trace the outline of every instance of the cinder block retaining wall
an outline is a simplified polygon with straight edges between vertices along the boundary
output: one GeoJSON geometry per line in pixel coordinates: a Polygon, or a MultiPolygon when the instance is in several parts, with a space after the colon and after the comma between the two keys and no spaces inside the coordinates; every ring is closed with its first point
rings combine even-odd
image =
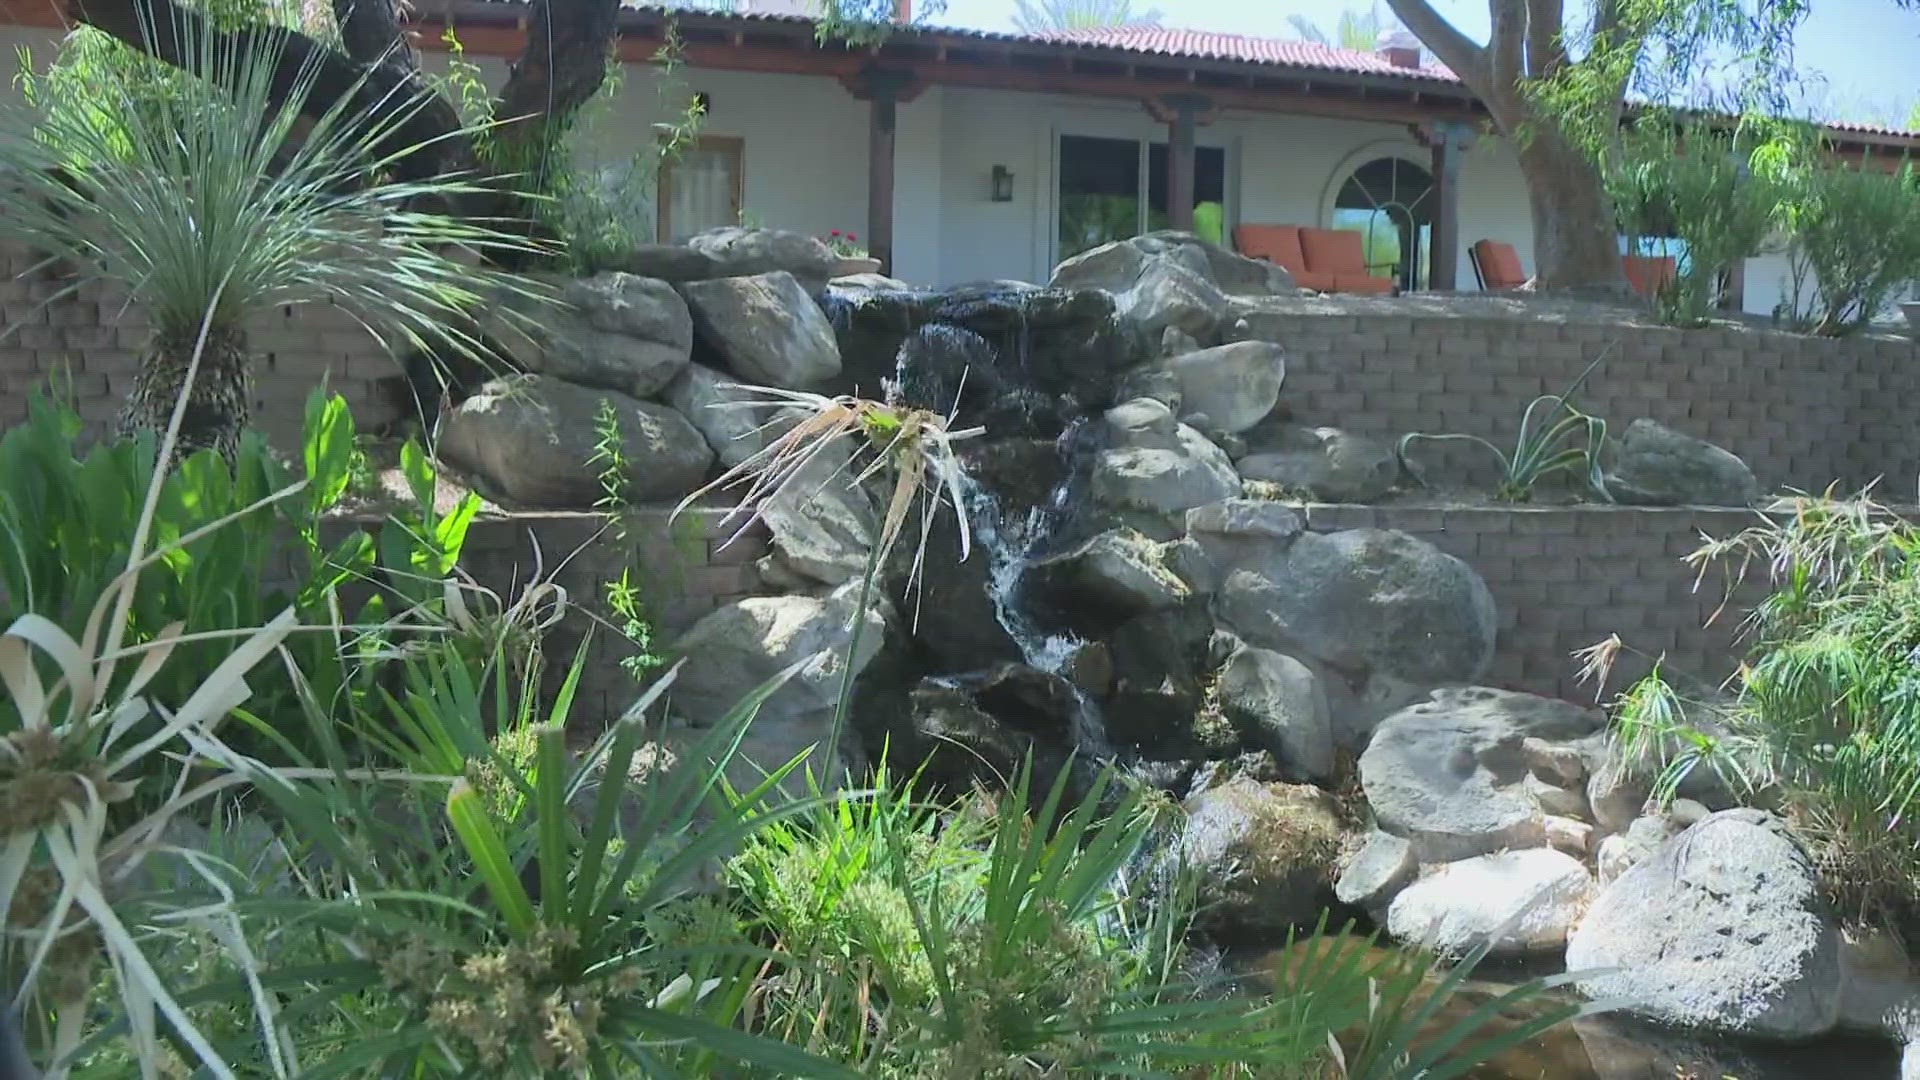
{"type": "MultiPolygon", "coordinates": [[[[0,426],[16,423],[25,417],[29,393],[51,381],[69,390],[90,436],[108,431],[128,393],[150,331],[146,313],[110,290],[93,284],[49,302],[68,282],[43,270],[29,274],[41,260],[13,246],[0,247],[0,426]]],[[[251,401],[254,422],[276,447],[297,447],[306,396],[323,381],[348,401],[360,430],[369,432],[403,415],[402,401],[379,383],[401,372],[377,340],[342,310],[326,303],[280,308],[254,319],[247,336],[256,356],[251,401]]]]}
{"type": "MultiPolygon", "coordinates": [[[[1697,547],[1702,534],[1725,536],[1757,522],[1753,513],[1733,510],[1576,507],[1531,508],[1314,505],[1304,508],[1309,527],[1321,531],[1368,527],[1401,529],[1463,559],[1485,578],[1500,615],[1496,658],[1486,680],[1491,685],[1590,701],[1594,687],[1577,685],[1572,653],[1617,632],[1629,645],[1652,655],[1666,654],[1675,670],[1717,682],[1735,666],[1733,630],[1745,608],[1732,606],[1712,626],[1706,625],[1725,593],[1718,569],[1695,591],[1693,572],[1680,558],[1697,547]]],[[[603,531],[604,519],[590,514],[519,516],[477,522],[463,563],[479,581],[507,596],[531,575],[535,540],[547,568],[566,560],[556,579],[578,604],[606,619],[604,585],[626,569],[640,586],[663,648],[701,616],[731,601],[765,592],[753,563],[768,550],[765,535],[755,532],[724,548],[729,531],[720,511],[696,511],[669,526],[666,512],[649,510],[633,514],[625,546],[603,531]]],[[[584,686],[581,716],[617,716],[635,694],[616,660],[628,651],[617,636],[578,612],[550,640],[549,658],[564,664],[584,631],[594,629],[597,659],[584,686]]],[[[1645,672],[1646,663],[1627,655],[1619,664],[1608,694],[1645,672]]],[[[1751,585],[1741,592],[1737,605],[1760,594],[1751,585]]]]}
{"type": "MultiPolygon", "coordinates": [[[[639,688],[619,663],[634,651],[617,631],[619,620],[606,606],[606,586],[626,572],[641,596],[645,616],[655,631],[654,651],[664,654],[673,640],[710,611],[748,596],[765,594],[754,563],[769,551],[765,532],[756,528],[728,544],[734,529],[722,510],[692,510],[670,523],[668,510],[647,508],[630,513],[623,539],[603,516],[589,513],[528,514],[477,519],[470,528],[460,566],[478,583],[512,604],[540,569],[540,577],[564,588],[572,610],[545,639],[550,678],[568,665],[584,635],[593,634],[591,657],[579,687],[573,718],[581,730],[598,731],[600,722],[619,716],[639,694],[639,688]]],[[[284,583],[296,579],[291,549],[276,573],[284,583]]],[[[339,521],[333,527],[342,530],[378,523],[339,521]]]]}
{"type": "MultiPolygon", "coordinates": [[[[1594,686],[1578,684],[1572,653],[1618,633],[1626,644],[1649,655],[1666,655],[1673,671],[1717,682],[1733,671],[1737,657],[1735,631],[1748,605],[1765,593],[1760,566],[1722,614],[1707,625],[1728,592],[1724,571],[1715,565],[1695,589],[1695,570],[1680,560],[1700,546],[1702,535],[1725,537],[1760,522],[1751,511],[1688,508],[1658,509],[1587,506],[1534,508],[1312,505],[1305,509],[1309,528],[1320,532],[1365,527],[1399,529],[1427,541],[1470,564],[1485,580],[1500,612],[1496,656],[1486,680],[1492,685],[1579,700],[1593,700],[1594,686]]],[[[1648,662],[1627,654],[1618,662],[1607,696],[1647,672],[1648,662]]]]}
{"type": "Polygon", "coordinates": [[[1581,407],[1621,427],[1642,415],[1731,450],[1745,459],[1764,485],[1816,491],[1837,480],[1852,488],[1884,475],[1883,498],[1911,502],[1920,470],[1920,428],[1910,422],[1911,404],[1920,392],[1920,346],[1907,337],[1886,335],[1823,339],[1758,328],[1723,326],[1695,329],[1435,315],[1398,317],[1257,313],[1247,335],[1283,344],[1289,360],[1280,402],[1297,422],[1337,427],[1391,439],[1409,431],[1470,433],[1510,447],[1526,404],[1539,394],[1563,392],[1597,356],[1608,354],[1579,394],[1581,407]]]}
{"type": "MultiPolygon", "coordinates": [[[[1920,351],[1910,339],[1884,336],[1826,340],[1746,328],[1678,329],[1422,314],[1403,317],[1262,313],[1250,320],[1249,335],[1283,342],[1290,358],[1281,404],[1295,419],[1389,437],[1411,430],[1470,432],[1505,444],[1532,396],[1562,389],[1602,350],[1610,354],[1583,394],[1585,407],[1619,424],[1643,415],[1724,445],[1747,460],[1766,485],[1816,489],[1836,480],[1852,487],[1884,474],[1883,498],[1909,502],[1920,467],[1920,426],[1911,423],[1911,403],[1920,399],[1920,351]]],[[[1570,652],[1614,633],[1699,675],[1718,678],[1732,668],[1731,617],[1703,629],[1721,594],[1712,581],[1699,595],[1679,557],[1696,546],[1701,531],[1722,535],[1752,521],[1746,513],[1718,510],[1526,508],[1310,507],[1314,528],[1403,528],[1466,560],[1486,578],[1501,610],[1500,650],[1490,682],[1539,692],[1577,695],[1570,652]]],[[[572,553],[560,579],[576,600],[603,608],[603,584],[629,567],[646,591],[650,615],[668,638],[720,604],[761,590],[751,563],[765,550],[760,537],[721,551],[717,514],[694,516],[670,528],[664,512],[645,511],[630,528],[633,544],[588,543],[603,523],[591,515],[519,516],[477,523],[469,543],[469,570],[496,588],[524,580],[533,563],[529,536],[537,537],[548,565],[572,553]]],[[[112,294],[91,287],[46,305],[60,281],[19,279],[34,259],[0,249],[0,425],[23,416],[28,390],[63,371],[92,430],[105,431],[129,385],[147,332],[144,315],[112,294]]],[[[256,324],[255,420],[282,447],[296,443],[304,397],[323,379],[348,398],[363,431],[398,417],[398,403],[380,384],[398,371],[372,338],[337,309],[321,305],[274,312],[256,324]]],[[[630,692],[609,663],[588,693],[616,713],[630,692]]],[[[575,618],[557,643],[565,649],[588,622],[575,618]]],[[[617,651],[612,634],[601,632],[602,649],[617,651]]]]}

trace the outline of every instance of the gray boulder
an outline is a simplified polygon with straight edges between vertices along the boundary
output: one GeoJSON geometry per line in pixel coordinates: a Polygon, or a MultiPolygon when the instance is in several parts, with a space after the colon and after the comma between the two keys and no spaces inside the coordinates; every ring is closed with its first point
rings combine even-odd
{"type": "Polygon", "coordinates": [[[1453,861],[1504,849],[1544,846],[1546,816],[1527,781],[1532,778],[1524,745],[1529,739],[1568,745],[1596,758],[1604,753],[1604,716],[1600,711],[1549,698],[1482,687],[1435,690],[1429,700],[1398,711],[1380,723],[1359,762],[1362,786],[1379,828],[1409,838],[1422,862],[1453,861]]]}
{"type": "Polygon", "coordinates": [[[524,374],[490,381],[443,418],[438,451],[448,462],[474,475],[487,492],[526,506],[571,509],[591,507],[606,494],[594,459],[597,446],[596,417],[603,401],[612,403],[628,465],[624,498],[634,503],[674,501],[698,488],[714,459],[706,441],[680,414],[664,406],[637,400],[612,390],[593,390],[541,375],[524,374]]]}
{"type": "Polygon", "coordinates": [[[1448,954],[1463,954],[1489,941],[1493,954],[1558,953],[1589,903],[1595,883],[1581,862],[1555,849],[1498,852],[1449,863],[1403,889],[1393,898],[1388,917],[1388,932],[1398,940],[1448,954]]]}
{"type": "Polygon", "coordinates": [[[1227,298],[1203,271],[1175,258],[1162,258],[1149,261],[1131,288],[1115,294],[1116,312],[1135,322],[1149,339],[1163,337],[1168,330],[1176,330],[1199,341],[1214,341],[1218,335],[1218,325],[1227,310],[1227,298]]]}
{"type": "Polygon", "coordinates": [[[687,419],[703,436],[723,467],[732,468],[762,450],[769,440],[769,432],[762,427],[772,418],[770,410],[728,407],[739,402],[753,399],[753,394],[734,388],[738,382],[731,376],[701,364],[690,364],[665,390],[664,401],[687,419]]]}
{"type": "Polygon", "coordinates": [[[826,317],[797,280],[784,270],[747,277],[731,277],[683,284],[679,287],[688,304],[701,340],[743,381],[790,389],[806,388],[836,377],[842,369],[834,332],[826,317]]]}
{"type": "Polygon", "coordinates": [[[1840,1010],[1842,974],[1840,936],[1822,903],[1816,869],[1779,820],[1761,811],[1738,809],[1715,813],[1664,844],[1654,855],[1631,868],[1600,893],[1568,943],[1566,962],[1570,972],[1599,971],[1578,983],[1589,997],[1617,999],[1629,1010],[1667,1024],[1763,1038],[1802,1039],[1818,1036],[1833,1028],[1840,1010]]]}
{"type": "Polygon", "coordinates": [[[1609,885],[1635,866],[1649,858],[1680,830],[1666,815],[1652,814],[1634,819],[1623,832],[1607,837],[1600,843],[1595,860],[1596,875],[1600,886],[1609,885]]]}
{"type": "Polygon", "coordinates": [[[1182,553],[1182,558],[1205,565],[1193,566],[1193,575],[1206,578],[1208,593],[1218,589],[1226,573],[1238,568],[1270,566],[1282,558],[1293,539],[1304,532],[1305,523],[1297,511],[1275,502],[1237,497],[1189,509],[1185,516],[1186,537],[1181,543],[1191,548],[1194,556],[1182,553]]]}
{"type": "Polygon", "coordinates": [[[726,276],[726,269],[719,260],[684,245],[676,244],[642,243],[632,245],[610,260],[619,270],[636,275],[674,283],[726,276]]]}
{"type": "Polygon", "coordinates": [[[1312,925],[1329,899],[1332,870],[1338,852],[1340,827],[1331,796],[1314,786],[1261,783],[1241,775],[1199,793],[1186,801],[1187,820],[1174,852],[1197,876],[1197,919],[1218,940],[1236,945],[1283,942],[1290,928],[1312,925]]]}
{"type": "Polygon", "coordinates": [[[1433,686],[1474,682],[1485,670],[1493,654],[1497,613],[1486,585],[1468,565],[1425,542],[1398,531],[1363,529],[1329,533],[1302,533],[1283,546],[1265,545],[1245,551],[1249,561],[1223,566],[1215,613],[1247,642],[1322,664],[1341,673],[1357,693],[1358,710],[1349,722],[1361,726],[1420,697],[1433,686]]]}
{"type": "Polygon", "coordinates": [[[1050,284],[1064,287],[1097,288],[1116,293],[1125,291],[1136,281],[1146,263],[1156,258],[1179,257],[1184,264],[1202,273],[1225,294],[1252,297],[1293,295],[1299,292],[1287,270],[1269,262],[1252,259],[1201,239],[1193,234],[1168,230],[1152,232],[1103,245],[1062,262],[1054,271],[1050,284]]]}
{"type": "MultiPolygon", "coordinates": [[[[748,598],[725,606],[702,618],[676,642],[675,655],[684,658],[670,692],[670,709],[695,731],[716,725],[744,696],[798,663],[798,669],[762,704],[742,748],[740,775],[751,775],[751,764],[767,769],[777,767],[806,745],[827,740],[842,675],[850,662],[856,673],[864,669],[885,643],[887,623],[882,611],[868,607],[857,655],[849,656],[857,597],[857,584],[826,597],[790,596],[748,598]]],[[[843,732],[842,744],[858,741],[843,732]]]]}
{"type": "Polygon", "coordinates": [[[716,272],[704,277],[742,277],[783,271],[795,279],[808,296],[816,295],[825,289],[838,260],[824,243],[815,237],[787,230],[734,227],[718,227],[697,234],[686,242],[686,248],[711,260],[716,272]]]}
{"type": "Polygon", "coordinates": [[[1074,548],[1031,564],[1025,574],[1030,587],[1069,614],[1071,622],[1101,621],[1109,625],[1144,613],[1176,607],[1193,596],[1187,584],[1163,564],[1159,545],[1132,529],[1123,528],[1102,532],[1074,548]]]}
{"type": "Polygon", "coordinates": [[[1177,518],[1191,508],[1239,494],[1240,482],[1227,455],[1198,431],[1174,420],[1166,405],[1151,399],[1137,399],[1109,410],[1107,416],[1111,445],[1098,453],[1093,466],[1090,491],[1095,502],[1115,510],[1140,512],[1158,518],[1177,518]]]}
{"type": "Polygon", "coordinates": [[[1149,341],[1162,341],[1170,329],[1202,343],[1217,341],[1219,326],[1230,305],[1227,297],[1214,280],[1212,268],[1204,251],[1195,244],[1169,243],[1139,238],[1104,245],[1069,259],[1057,267],[1049,285],[1058,288],[1098,288],[1113,295],[1117,315],[1134,322],[1149,341]]]}
{"type": "Polygon", "coordinates": [[[1272,483],[1291,493],[1326,502],[1361,503],[1375,502],[1389,492],[1398,478],[1399,464],[1392,447],[1384,442],[1329,427],[1309,428],[1285,424],[1271,438],[1257,442],[1249,435],[1249,452],[1236,460],[1236,469],[1244,479],[1272,483]]]}
{"type": "Polygon", "coordinates": [[[1358,907],[1373,914],[1377,921],[1384,921],[1387,906],[1395,896],[1415,879],[1419,866],[1411,845],[1403,838],[1376,829],[1370,833],[1364,843],[1348,862],[1335,885],[1335,897],[1342,903],[1358,907]]]}
{"type": "Polygon", "coordinates": [[[857,474],[849,465],[850,446],[844,443],[817,453],[794,472],[791,480],[762,502],[760,516],[770,530],[772,546],[784,568],[807,580],[836,586],[858,578],[864,572],[871,545],[878,534],[878,517],[867,491],[851,482],[857,474]]]}
{"type": "Polygon", "coordinates": [[[1736,455],[1716,445],[1679,433],[1645,417],[1634,420],[1607,450],[1605,481],[1609,492],[1617,502],[1636,505],[1693,505],[1745,507],[1754,503],[1762,492],[1751,469],[1736,455]]]}
{"type": "Polygon", "coordinates": [[[494,345],[522,369],[585,386],[614,390],[642,399],[657,394],[689,365],[693,326],[685,303],[666,282],[619,272],[610,272],[579,279],[544,277],[496,293],[483,318],[483,330],[494,345]]]}
{"type": "Polygon", "coordinates": [[[1296,659],[1265,649],[1246,647],[1234,651],[1216,674],[1218,698],[1223,712],[1249,745],[1269,751],[1294,775],[1312,782],[1331,778],[1335,764],[1330,708],[1326,694],[1313,673],[1296,659]]]}
{"type": "Polygon", "coordinates": [[[1272,343],[1249,341],[1203,349],[1161,361],[1156,367],[1171,377],[1179,395],[1181,414],[1204,414],[1215,432],[1240,432],[1252,427],[1265,418],[1275,405],[1285,374],[1284,351],[1272,343]]]}

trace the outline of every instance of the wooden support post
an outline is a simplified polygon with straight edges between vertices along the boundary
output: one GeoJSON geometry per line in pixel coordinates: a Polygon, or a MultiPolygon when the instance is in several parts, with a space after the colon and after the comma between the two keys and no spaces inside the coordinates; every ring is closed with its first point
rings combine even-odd
{"type": "Polygon", "coordinates": [[[1414,129],[1416,137],[1430,149],[1433,187],[1429,253],[1428,288],[1438,291],[1452,291],[1458,289],[1458,267],[1461,249],[1459,215],[1461,159],[1476,137],[1473,129],[1463,124],[1439,123],[1414,129]]]}
{"type": "Polygon", "coordinates": [[[866,247],[870,256],[880,262],[882,273],[890,274],[893,270],[894,199],[895,179],[895,138],[897,119],[897,102],[892,90],[886,89],[874,93],[870,100],[870,122],[867,233],[866,247]]]}
{"type": "Polygon", "coordinates": [[[1719,301],[1720,310],[1738,314],[1745,312],[1744,303],[1747,259],[1742,258],[1734,261],[1724,274],[1719,301]]]}
{"type": "Polygon", "coordinates": [[[1196,164],[1196,126],[1194,113],[1187,109],[1176,109],[1169,127],[1169,150],[1167,161],[1166,193],[1170,225],[1173,230],[1189,232],[1194,228],[1193,210],[1196,164]]]}
{"type": "Polygon", "coordinates": [[[869,103],[869,148],[865,247],[869,255],[880,262],[882,274],[894,271],[895,143],[899,104],[913,100],[925,86],[908,73],[877,67],[870,67],[840,81],[853,96],[869,103]]]}
{"type": "Polygon", "coordinates": [[[1203,114],[1212,108],[1211,100],[1202,95],[1179,94],[1163,98],[1158,112],[1164,114],[1169,134],[1165,188],[1170,229],[1191,232],[1194,226],[1197,127],[1203,114]]]}

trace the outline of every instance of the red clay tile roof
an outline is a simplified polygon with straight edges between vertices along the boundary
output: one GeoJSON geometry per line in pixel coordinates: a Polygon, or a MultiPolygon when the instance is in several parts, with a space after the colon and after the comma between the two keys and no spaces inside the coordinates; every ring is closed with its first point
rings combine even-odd
{"type": "Polygon", "coordinates": [[[1034,41],[1093,46],[1160,55],[1298,68],[1312,68],[1363,74],[1458,82],[1452,72],[1441,66],[1409,68],[1396,65],[1381,55],[1304,41],[1254,37],[1233,34],[1155,26],[1124,26],[1057,31],[1033,36],[1034,41]]]}
{"type": "MultiPolygon", "coordinates": [[[[915,24],[915,33],[987,41],[1030,42],[1066,47],[1105,49],[1168,57],[1407,79],[1460,85],[1459,78],[1442,65],[1414,69],[1399,67],[1380,55],[1301,41],[1152,26],[1134,26],[1061,31],[1042,35],[915,24]]],[[[778,12],[729,11],[673,0],[621,0],[622,7],[668,14],[692,14],[746,22],[812,24],[812,17],[778,12]]],[[[1894,127],[1829,120],[1821,125],[1829,131],[1890,138],[1908,142],[1920,137],[1920,132],[1894,127]]],[[[528,0],[492,0],[499,3],[524,4],[528,0]]]]}

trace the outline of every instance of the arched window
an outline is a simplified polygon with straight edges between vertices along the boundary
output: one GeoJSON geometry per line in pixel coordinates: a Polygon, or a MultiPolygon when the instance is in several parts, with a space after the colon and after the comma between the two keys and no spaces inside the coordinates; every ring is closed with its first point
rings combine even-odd
{"type": "Polygon", "coordinates": [[[1428,280],[1433,181],[1429,171],[1405,159],[1389,155],[1369,161],[1355,169],[1336,193],[1332,226],[1362,232],[1370,273],[1393,277],[1406,292],[1426,287],[1428,280]]]}

